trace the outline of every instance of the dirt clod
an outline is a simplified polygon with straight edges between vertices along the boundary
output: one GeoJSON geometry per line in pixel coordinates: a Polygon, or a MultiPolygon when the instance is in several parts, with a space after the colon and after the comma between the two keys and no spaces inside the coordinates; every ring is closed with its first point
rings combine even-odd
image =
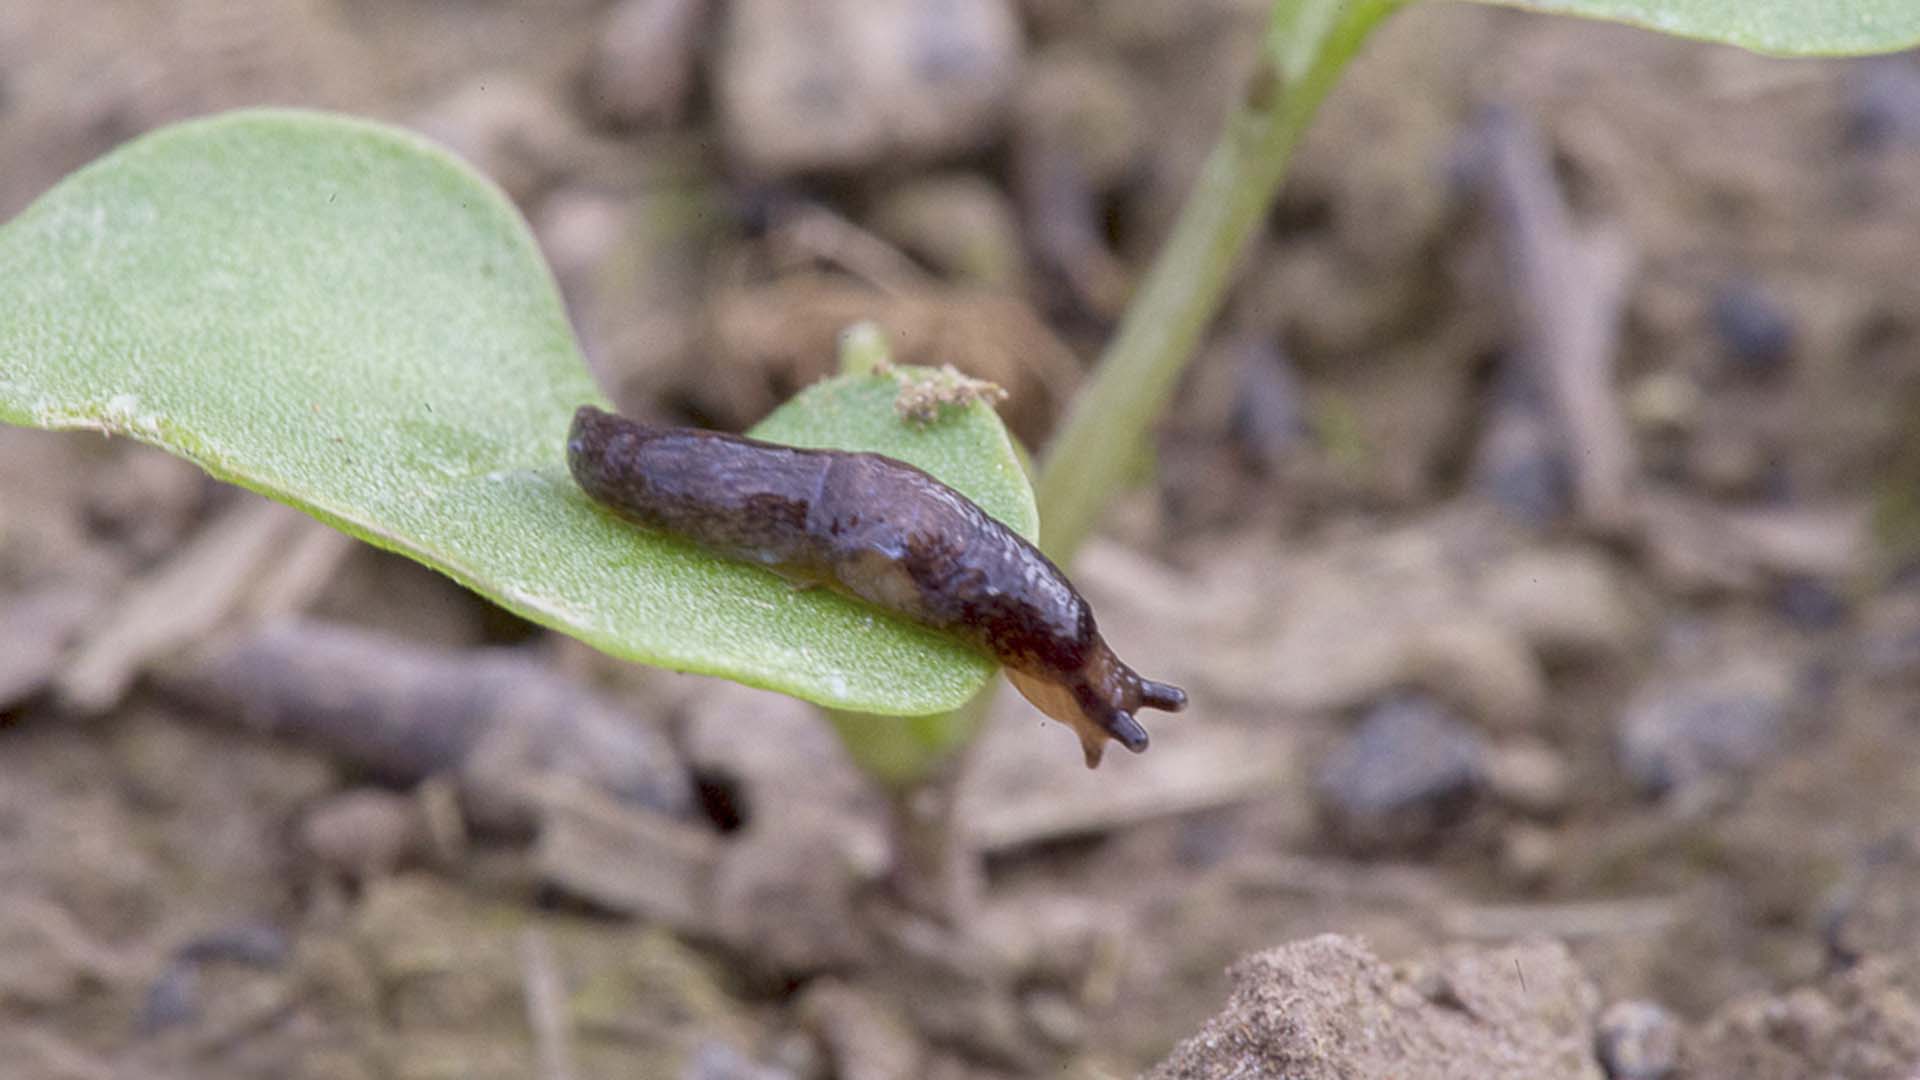
{"type": "Polygon", "coordinates": [[[1321,1080],[1392,1076],[1406,1080],[1503,1080],[1551,1076],[1579,1080],[1599,1080],[1600,1070],[1592,1056],[1594,989],[1563,947],[1555,944],[1520,945],[1485,951],[1452,950],[1415,969],[1395,970],[1353,939],[1326,935],[1246,958],[1231,970],[1234,992],[1226,1008],[1148,1075],[1149,1080],[1228,1080],[1235,1077],[1268,1076],[1321,1080]]]}

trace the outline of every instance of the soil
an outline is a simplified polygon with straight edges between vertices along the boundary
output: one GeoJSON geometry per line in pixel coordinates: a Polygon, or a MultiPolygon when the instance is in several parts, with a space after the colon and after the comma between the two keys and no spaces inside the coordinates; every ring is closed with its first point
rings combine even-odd
{"type": "MultiPolygon", "coordinates": [[[[0,1073],[36,1077],[1357,1077],[1361,1076],[1914,1077],[1920,1056],[1920,586],[1896,513],[1920,453],[1920,68],[1913,57],[1789,62],[1592,23],[1437,3],[1396,15],[1327,103],[1132,491],[1073,568],[1120,654],[1192,695],[1188,713],[1152,722],[1153,750],[1085,771],[1069,735],[1005,693],[968,765],[959,812],[984,863],[979,901],[951,926],[889,902],[887,806],[805,705],[727,684],[622,665],[511,619],[428,571],[277,516],[166,456],[123,441],[0,429],[0,1073]],[[1489,112],[1533,137],[1574,239],[1625,255],[1622,293],[1601,306],[1600,415],[1625,425],[1630,524],[1595,515],[1581,418],[1555,414],[1505,214],[1475,149],[1489,112]],[[211,630],[136,623],[140,596],[203,573],[252,597],[211,630]],[[277,680],[269,662],[336,642],[340,668],[277,680]],[[220,694],[182,692],[237,663],[220,694]]],[[[1042,444],[1146,267],[1248,66],[1261,6],[1225,0],[780,2],[369,0],[14,1],[0,6],[0,219],[125,138],[186,115],[267,102],[349,109],[429,131],[495,177],[524,209],[556,270],[592,366],[629,413],[737,429],[825,370],[844,322],[880,320],[907,362],[946,364],[1009,389],[1002,413],[1029,444],[1042,444]]]]}

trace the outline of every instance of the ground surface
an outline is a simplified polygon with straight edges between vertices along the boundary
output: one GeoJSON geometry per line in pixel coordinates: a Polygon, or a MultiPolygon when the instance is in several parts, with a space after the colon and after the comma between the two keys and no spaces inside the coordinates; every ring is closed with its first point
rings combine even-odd
{"type": "MultiPolygon", "coordinates": [[[[1190,713],[1153,723],[1154,750],[1086,773],[1069,737],[1006,695],[967,781],[966,819],[988,862],[983,906],[953,935],[872,901],[888,857],[880,805],[806,707],[728,685],[620,666],[526,629],[421,569],[329,538],[149,450],[90,438],[0,430],[0,1042],[19,1077],[174,1076],[1257,1076],[1912,1076],[1920,1050],[1920,581],[1867,526],[1920,420],[1920,70],[1911,59],[1788,63],[1601,26],[1435,3],[1390,25],[1328,104],[1224,317],[1161,431],[1151,480],[1118,506],[1074,570],[1121,654],[1192,693],[1190,713]],[[169,581],[241,591],[211,633],[128,601],[169,581]],[[1543,305],[1529,250],[1611,269],[1543,305]],[[1598,406],[1559,407],[1555,379],[1601,388],[1598,406]],[[1538,196],[1567,200],[1577,229],[1555,234],[1538,196]]],[[[1029,442],[1041,441],[1151,254],[1245,65],[1252,3],[750,2],[219,0],[71,4],[0,4],[0,216],[123,139],[175,118],[252,103],[336,106],[420,127],[455,146],[509,188],[549,250],[595,370],[631,412],[739,428],[824,368],[843,324],[879,317],[910,361],[951,362],[1013,390],[1004,414],[1029,442]]]]}

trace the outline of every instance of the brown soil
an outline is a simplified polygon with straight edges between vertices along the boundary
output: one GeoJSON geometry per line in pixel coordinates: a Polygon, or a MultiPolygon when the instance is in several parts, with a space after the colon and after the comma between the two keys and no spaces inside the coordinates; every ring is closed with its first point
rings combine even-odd
{"type": "MultiPolygon", "coordinates": [[[[1786,62],[1592,24],[1435,3],[1398,15],[1327,104],[1143,475],[1074,568],[1116,650],[1192,694],[1189,713],[1153,723],[1153,751],[1085,772],[1067,735],[1006,694],[972,762],[962,808],[987,873],[979,910],[950,929],[877,901],[888,858],[885,807],[806,706],[722,683],[625,667],[521,625],[425,570],[363,548],[340,552],[175,461],[128,443],[0,429],[0,1072],[22,1077],[1601,1076],[1606,1005],[1653,1001],[1678,1032],[1665,1076],[1911,1078],[1920,1059],[1920,582],[1864,525],[1896,462],[1920,461],[1919,72],[1912,59],[1786,62]],[[542,705],[476,703],[488,726],[390,749],[379,702],[349,738],[322,707],[281,700],[270,733],[230,699],[189,694],[197,640],[139,659],[133,684],[74,671],[136,591],[222,535],[255,537],[284,614],[404,641],[437,717],[483,666],[507,664],[542,705]],[[1633,527],[1602,527],[1553,491],[1555,420],[1513,411],[1520,300],[1499,212],[1476,195],[1471,130],[1491,104],[1539,135],[1578,225],[1611,229],[1631,255],[1604,385],[1629,431],[1633,527]],[[532,744],[500,717],[549,716],[532,744]],[[1421,713],[1420,724],[1375,723],[1384,704],[1421,713]]],[[[820,372],[845,321],[879,319],[910,361],[953,365],[1009,389],[1006,416],[1032,442],[1049,431],[1163,232],[1247,63],[1253,4],[952,3],[942,54],[971,80],[951,111],[913,65],[845,63],[847,116],[762,94],[742,20],[784,17],[751,0],[505,3],[343,0],[0,3],[0,217],[124,139],[181,116],[262,102],[346,108],[432,131],[499,179],[535,224],[600,377],[631,413],[739,427],[820,372]]],[[[892,0],[870,6],[886,33],[919,33],[892,0]]]]}

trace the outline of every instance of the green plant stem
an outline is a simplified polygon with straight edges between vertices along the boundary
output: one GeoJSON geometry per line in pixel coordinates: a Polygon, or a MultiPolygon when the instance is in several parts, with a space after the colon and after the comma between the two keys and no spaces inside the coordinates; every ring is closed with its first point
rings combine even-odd
{"type": "Polygon", "coordinates": [[[1064,425],[1046,450],[1036,488],[1042,523],[1042,549],[1059,564],[1068,564],[1126,480],[1141,440],[1169,401],[1179,377],[1221,303],[1236,262],[1263,219],[1283,179],[1294,149],[1326,94],[1376,25],[1407,0],[1276,0],[1255,78],[1230,117],[1167,241],[1086,387],[1077,395],[1064,425]]]}
{"type": "MultiPolygon", "coordinates": [[[[1061,564],[1069,561],[1121,485],[1149,426],[1164,408],[1198,340],[1220,305],[1234,265],[1279,189],[1294,147],[1326,94],[1376,24],[1407,0],[1277,0],[1266,36],[1259,70],[1210,157],[1166,244],[1087,387],[1078,395],[1064,427],[1050,446],[1037,483],[1044,551],[1061,564]]],[[[957,926],[963,924],[978,892],[978,866],[967,849],[956,807],[967,756],[997,690],[996,682],[959,710],[930,717],[877,717],[829,711],[828,715],[857,764],[890,791],[894,837],[893,893],[909,907],[957,926]]],[[[843,365],[870,351],[870,343],[843,351],[843,365]]]]}

